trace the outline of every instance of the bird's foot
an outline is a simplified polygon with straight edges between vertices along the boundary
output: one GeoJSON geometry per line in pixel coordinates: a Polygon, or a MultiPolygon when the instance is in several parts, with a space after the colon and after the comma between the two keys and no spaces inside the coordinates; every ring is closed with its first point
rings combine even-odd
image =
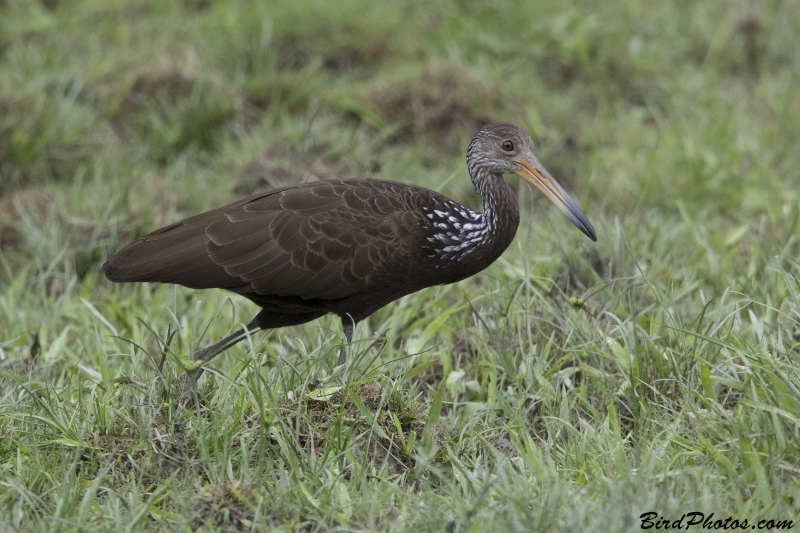
{"type": "Polygon", "coordinates": [[[194,354],[192,368],[187,369],[184,378],[181,394],[178,405],[179,407],[191,408],[194,404],[197,394],[197,381],[203,372],[203,368],[202,364],[211,359],[215,354],[209,356],[216,346],[212,345],[204,348],[198,349],[194,354]]]}

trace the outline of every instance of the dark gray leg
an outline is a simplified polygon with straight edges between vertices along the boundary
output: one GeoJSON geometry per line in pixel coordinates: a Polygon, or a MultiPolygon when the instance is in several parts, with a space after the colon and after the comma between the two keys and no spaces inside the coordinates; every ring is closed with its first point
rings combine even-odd
{"type": "MultiPolygon", "coordinates": [[[[247,338],[247,336],[261,330],[261,326],[255,324],[256,318],[251,323],[232,334],[217,342],[196,351],[194,355],[194,360],[204,364],[222,352],[241,341],[247,338]]],[[[202,365],[193,372],[187,372],[185,377],[179,404],[189,408],[193,404],[195,396],[196,381],[202,374],[204,370],[202,365]]]]}
{"type": "MultiPolygon", "coordinates": [[[[344,335],[348,346],[352,341],[352,340],[356,322],[351,316],[348,315],[341,317],[344,335]]],[[[347,355],[347,346],[342,346],[337,365],[340,366],[345,364],[347,360],[346,353],[347,355]]]]}

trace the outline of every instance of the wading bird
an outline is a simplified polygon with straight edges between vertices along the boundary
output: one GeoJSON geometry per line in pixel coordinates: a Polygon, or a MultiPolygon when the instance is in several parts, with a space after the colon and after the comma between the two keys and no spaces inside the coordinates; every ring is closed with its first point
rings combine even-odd
{"type": "MultiPolygon", "coordinates": [[[[478,273],[494,262],[513,241],[519,222],[518,200],[502,175],[515,173],[544,193],[583,233],[596,242],[596,232],[578,205],[538,161],[529,135],[517,125],[497,122],[485,125],[473,137],[467,150],[467,165],[472,182],[483,203],[483,211],[474,211],[437,192],[411,184],[375,179],[328,180],[270,190],[170,225],[124,246],[101,267],[112,282],[157,282],[177,284],[196,289],[222,288],[244,296],[262,308],[246,327],[194,353],[194,360],[203,364],[256,331],[305,323],[332,312],[341,318],[345,340],[350,344],[356,324],[387,304],[403,296],[434,285],[454,283],[478,273]]],[[[184,382],[184,395],[191,395],[196,378],[202,373],[202,366],[184,382]]],[[[344,364],[346,351],[342,347],[338,364],[344,364]]]]}

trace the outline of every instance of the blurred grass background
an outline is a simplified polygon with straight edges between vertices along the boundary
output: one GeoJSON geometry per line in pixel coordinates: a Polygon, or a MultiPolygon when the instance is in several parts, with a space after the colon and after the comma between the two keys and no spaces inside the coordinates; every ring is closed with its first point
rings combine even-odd
{"type": "Polygon", "coordinates": [[[639,514],[653,510],[673,518],[693,510],[741,519],[795,519],[800,498],[800,371],[800,233],[800,4],[796,0],[624,2],[550,1],[214,1],[0,0],[0,531],[296,530],[528,531],[639,531],[639,514]],[[251,319],[253,305],[220,292],[149,286],[111,286],[98,271],[105,258],[123,243],[176,220],[259,190],[328,177],[371,176],[423,184],[479,209],[463,160],[468,139],[481,124],[495,120],[516,121],[532,134],[539,158],[580,202],[600,235],[593,245],[529,188],[518,187],[524,216],[517,240],[500,261],[474,279],[408,296],[358,327],[357,360],[344,374],[330,374],[340,340],[337,319],[264,334],[218,358],[202,385],[207,400],[196,413],[174,413],[174,397],[185,354],[251,319]],[[184,439],[172,432],[176,418],[187,423],[184,439]]]}

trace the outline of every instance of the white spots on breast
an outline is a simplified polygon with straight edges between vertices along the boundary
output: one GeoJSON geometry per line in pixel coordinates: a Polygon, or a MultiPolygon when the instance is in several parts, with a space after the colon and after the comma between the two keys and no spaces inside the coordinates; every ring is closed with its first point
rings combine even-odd
{"type": "Polygon", "coordinates": [[[459,251],[467,247],[472,243],[468,241],[465,241],[458,245],[451,245],[447,246],[442,249],[445,252],[449,253],[459,251]]]}
{"type": "Polygon", "coordinates": [[[432,225],[437,231],[427,238],[429,252],[428,257],[442,260],[459,261],[468,256],[472,251],[488,242],[494,220],[485,217],[482,213],[476,212],[453,202],[442,202],[439,209],[423,208],[426,217],[431,220],[432,225]]]}

